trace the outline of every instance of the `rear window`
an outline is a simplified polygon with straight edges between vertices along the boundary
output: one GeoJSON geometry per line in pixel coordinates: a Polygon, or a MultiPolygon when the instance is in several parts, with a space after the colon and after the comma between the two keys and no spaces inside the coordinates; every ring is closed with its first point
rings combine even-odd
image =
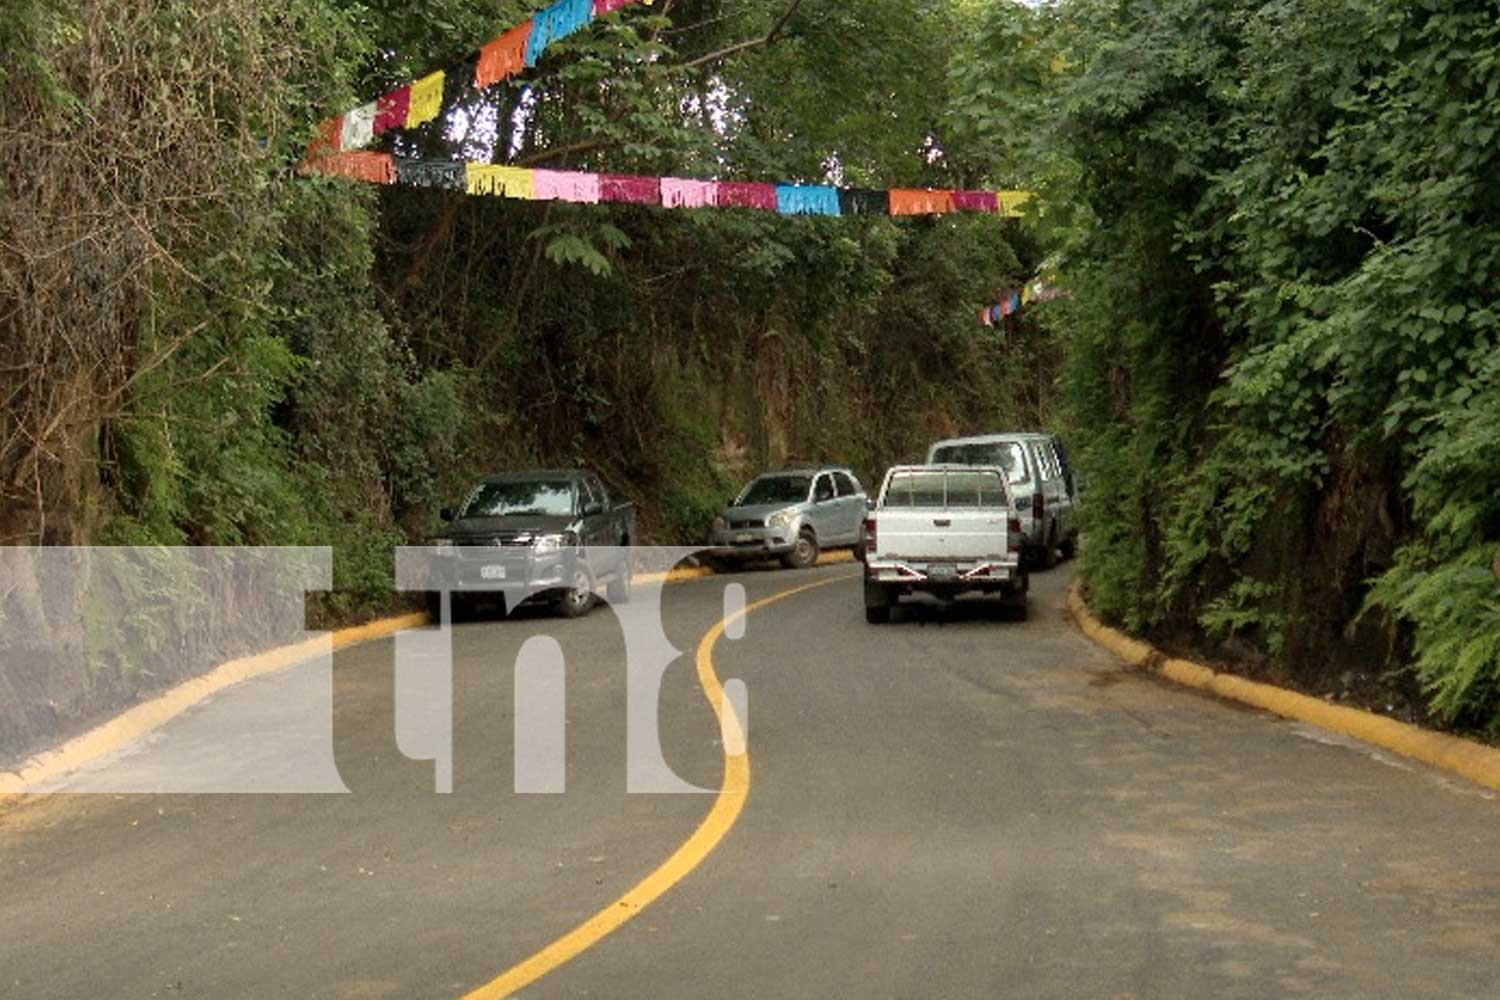
{"type": "Polygon", "coordinates": [[[937,508],[944,506],[944,474],[940,472],[898,472],[893,474],[887,487],[884,503],[886,507],[937,508]]]}
{"type": "Polygon", "coordinates": [[[886,490],[884,506],[891,508],[1002,508],[1007,505],[1004,484],[995,472],[976,470],[972,472],[964,471],[905,471],[893,473],[886,490]]]}
{"type": "Polygon", "coordinates": [[[1022,444],[1013,442],[1000,442],[961,444],[942,446],[934,449],[931,462],[935,464],[978,465],[995,465],[1005,470],[1011,484],[1026,483],[1030,478],[1022,444]]]}
{"type": "Polygon", "coordinates": [[[947,507],[998,508],[1007,506],[1004,485],[997,473],[977,470],[973,472],[948,472],[946,478],[947,507]]]}

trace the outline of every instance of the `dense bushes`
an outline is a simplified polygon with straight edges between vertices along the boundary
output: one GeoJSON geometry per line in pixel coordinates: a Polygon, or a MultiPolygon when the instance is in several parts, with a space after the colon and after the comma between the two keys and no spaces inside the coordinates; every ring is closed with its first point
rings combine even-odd
{"type": "Polygon", "coordinates": [[[1166,4],[1073,0],[1039,12],[997,10],[987,31],[1027,57],[969,67],[968,88],[1002,77],[1020,81],[998,110],[970,111],[969,122],[1027,129],[1010,153],[1044,180],[1074,293],[1066,324],[1069,412],[1087,444],[1081,463],[1094,487],[1085,574],[1099,610],[1135,628],[1250,643],[1314,685],[1346,669],[1373,674],[1410,661],[1434,711],[1460,723],[1500,727],[1500,600],[1488,566],[1500,541],[1500,449],[1495,312],[1500,186],[1495,135],[1500,126],[1500,30],[1485,5],[1445,0],[1418,5],[1337,0],[1175,0],[1166,4]]]}

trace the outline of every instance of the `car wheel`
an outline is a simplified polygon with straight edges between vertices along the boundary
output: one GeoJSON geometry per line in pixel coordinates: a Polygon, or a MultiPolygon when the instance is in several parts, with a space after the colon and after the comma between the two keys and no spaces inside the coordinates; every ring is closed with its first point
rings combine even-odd
{"type": "Polygon", "coordinates": [[[1076,554],[1077,541],[1076,537],[1070,537],[1061,542],[1058,547],[1062,557],[1065,560],[1072,560],[1076,554]]]}
{"type": "Polygon", "coordinates": [[[799,535],[791,552],[782,557],[782,562],[787,568],[796,569],[801,569],[809,567],[816,563],[819,551],[815,536],[811,530],[805,528],[799,535]]]}
{"type": "Polygon", "coordinates": [[[866,621],[871,624],[883,624],[889,622],[896,597],[887,586],[877,583],[866,581],[864,585],[864,604],[866,621]]]}
{"type": "Polygon", "coordinates": [[[595,600],[592,577],[586,567],[580,565],[573,571],[572,586],[564,592],[563,596],[556,606],[559,613],[563,616],[569,618],[581,617],[591,609],[595,600]]]}
{"type": "Polygon", "coordinates": [[[1050,528],[1045,541],[1037,556],[1037,567],[1042,570],[1049,570],[1055,567],[1058,561],[1055,534],[1050,528]]]}

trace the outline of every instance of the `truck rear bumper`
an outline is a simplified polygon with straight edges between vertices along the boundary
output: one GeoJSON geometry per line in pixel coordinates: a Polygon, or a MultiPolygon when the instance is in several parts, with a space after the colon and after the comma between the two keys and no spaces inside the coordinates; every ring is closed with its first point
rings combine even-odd
{"type": "Polygon", "coordinates": [[[895,588],[902,592],[923,592],[941,595],[954,595],[971,591],[1013,591],[1026,588],[1026,580],[1017,561],[1012,559],[956,563],[895,561],[868,561],[865,572],[865,582],[895,588]]]}

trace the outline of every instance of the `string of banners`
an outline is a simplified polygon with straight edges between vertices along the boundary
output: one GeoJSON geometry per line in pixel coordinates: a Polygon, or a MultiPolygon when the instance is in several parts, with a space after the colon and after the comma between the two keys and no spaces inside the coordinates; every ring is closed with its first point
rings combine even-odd
{"type": "Polygon", "coordinates": [[[377,151],[349,151],[323,155],[303,162],[300,172],[342,177],[377,184],[393,184],[463,191],[471,195],[538,201],[560,201],[586,204],[619,203],[678,208],[741,208],[790,215],[870,215],[911,216],[966,212],[1019,217],[1032,192],[934,189],[864,189],[814,185],[711,180],[538,169],[457,160],[405,158],[377,151]]]}
{"type": "MultiPolygon", "coordinates": [[[[299,172],[337,176],[372,183],[440,188],[526,200],[657,205],[674,208],[743,208],[793,215],[929,215],[953,212],[978,212],[1018,218],[1030,192],[920,189],[841,189],[830,186],[704,180],[520,168],[498,164],[399,157],[365,148],[387,132],[418,127],[442,115],[448,72],[439,70],[318,124],[299,172]]],[[[536,65],[547,47],[599,18],[632,5],[651,5],[654,0],[558,0],[480,47],[473,64],[473,87],[481,91],[536,65]]]]}
{"type": "MultiPolygon", "coordinates": [[[[552,44],[579,31],[596,19],[632,5],[651,5],[654,0],[558,0],[525,22],[504,32],[481,47],[473,62],[473,85],[479,92],[537,65],[544,51],[552,44]]],[[[440,116],[448,72],[441,69],[318,124],[315,141],[308,148],[308,158],[363,149],[387,131],[415,128],[440,116]]]]}
{"type": "Polygon", "coordinates": [[[1002,325],[1004,319],[1020,312],[1022,308],[1068,295],[1065,290],[1045,283],[1039,278],[1026,284],[1018,289],[1012,289],[1000,292],[997,296],[996,302],[979,309],[979,321],[981,326],[990,327],[1002,325]]]}

